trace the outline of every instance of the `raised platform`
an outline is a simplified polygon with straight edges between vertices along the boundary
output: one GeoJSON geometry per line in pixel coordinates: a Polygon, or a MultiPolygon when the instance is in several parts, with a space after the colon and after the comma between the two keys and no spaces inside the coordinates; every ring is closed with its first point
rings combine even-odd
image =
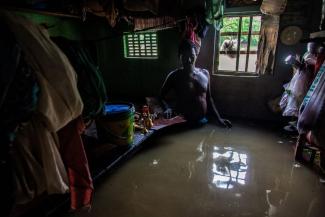
{"type": "MultiPolygon", "coordinates": [[[[98,182],[102,181],[101,177],[111,173],[115,169],[124,162],[131,158],[135,154],[148,143],[153,136],[157,135],[165,129],[174,126],[183,125],[186,121],[180,117],[176,117],[172,119],[165,119],[157,120],[154,127],[148,131],[148,133],[144,134],[137,130],[134,135],[134,140],[132,144],[127,146],[123,146],[100,142],[95,136],[83,136],[84,143],[89,163],[91,174],[94,182],[95,188],[98,182]]],[[[69,210],[70,202],[70,194],[64,195],[49,195],[51,196],[44,195],[25,207],[19,207],[19,209],[15,216],[41,216],[39,217],[47,216],[54,217],[69,210]]],[[[96,135],[95,130],[90,134],[96,135]]]]}

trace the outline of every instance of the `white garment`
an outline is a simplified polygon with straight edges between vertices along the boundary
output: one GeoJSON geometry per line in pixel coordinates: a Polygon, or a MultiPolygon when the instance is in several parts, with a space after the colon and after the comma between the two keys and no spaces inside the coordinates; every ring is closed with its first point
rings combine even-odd
{"type": "Polygon", "coordinates": [[[16,204],[23,204],[28,202],[45,191],[49,194],[62,194],[67,193],[69,189],[68,184],[68,177],[64,165],[57,147],[58,143],[58,139],[55,133],[50,133],[35,116],[23,129],[18,132],[14,145],[14,155],[13,153],[14,161],[14,174],[16,190],[16,204]]]}
{"type": "Polygon", "coordinates": [[[280,105],[283,110],[283,116],[293,116],[298,117],[299,111],[300,106],[308,90],[310,81],[311,80],[307,77],[311,77],[306,73],[311,73],[307,71],[297,70],[290,82],[286,85],[285,86],[285,92],[281,102],[286,98],[287,101],[284,107],[280,102],[280,105]]]}
{"type": "Polygon", "coordinates": [[[4,12],[5,19],[12,32],[14,33],[17,41],[26,55],[26,60],[33,68],[37,76],[41,88],[38,108],[37,110],[42,114],[47,128],[54,133],[73,120],[80,116],[83,108],[83,104],[77,88],[77,79],[76,74],[68,59],[65,55],[52,41],[46,30],[40,26],[31,22],[26,18],[9,13],[4,12]]]}
{"type": "MultiPolygon", "coordinates": [[[[285,91],[281,100],[280,105],[283,111],[283,116],[293,116],[298,117],[299,113],[299,109],[302,103],[304,98],[306,95],[310,85],[313,77],[312,74],[313,72],[305,66],[304,67],[296,70],[295,73],[290,82],[284,85],[285,91]]],[[[303,57],[304,64],[311,65],[315,65],[317,60],[316,56],[308,52],[306,52],[303,57]]]]}

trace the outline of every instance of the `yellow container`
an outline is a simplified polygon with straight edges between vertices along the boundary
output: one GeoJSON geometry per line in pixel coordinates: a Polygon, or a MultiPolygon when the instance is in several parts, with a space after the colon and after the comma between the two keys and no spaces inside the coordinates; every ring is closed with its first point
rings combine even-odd
{"type": "Polygon", "coordinates": [[[98,130],[99,136],[103,138],[108,142],[119,145],[129,145],[133,143],[134,133],[134,116],[135,110],[133,104],[129,103],[107,103],[104,107],[104,114],[98,121],[99,126],[102,130],[98,130]]]}

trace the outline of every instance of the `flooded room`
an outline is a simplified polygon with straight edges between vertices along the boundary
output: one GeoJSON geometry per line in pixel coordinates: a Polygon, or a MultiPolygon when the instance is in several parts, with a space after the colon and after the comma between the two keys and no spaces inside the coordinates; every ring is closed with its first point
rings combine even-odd
{"type": "Polygon", "coordinates": [[[1,216],[6,217],[325,217],[325,84],[325,0],[16,0],[3,0],[0,4],[0,56],[0,152],[1,216]]]}

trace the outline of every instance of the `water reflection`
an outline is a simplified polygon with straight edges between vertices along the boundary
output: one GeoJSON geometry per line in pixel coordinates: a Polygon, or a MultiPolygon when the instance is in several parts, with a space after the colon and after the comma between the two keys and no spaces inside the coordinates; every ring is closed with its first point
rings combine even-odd
{"type": "Polygon", "coordinates": [[[268,188],[265,192],[267,205],[268,205],[267,209],[265,212],[265,217],[296,217],[298,212],[300,217],[324,217],[324,205],[325,196],[322,191],[323,187],[321,183],[318,182],[318,176],[313,174],[308,171],[304,170],[300,165],[296,163],[292,165],[291,170],[288,175],[284,173],[289,171],[282,171],[278,173],[274,173],[274,179],[273,184],[269,190],[268,188]]]}
{"type": "Polygon", "coordinates": [[[197,148],[197,150],[200,154],[200,155],[196,160],[196,162],[203,162],[206,156],[206,154],[203,147],[205,143],[205,139],[203,139],[200,143],[197,148]]]}
{"type": "Polygon", "coordinates": [[[236,183],[243,185],[247,184],[246,183],[246,173],[248,168],[247,161],[247,154],[242,153],[235,151],[230,147],[214,147],[212,155],[213,159],[213,164],[212,169],[213,177],[212,182],[216,187],[224,189],[232,189],[236,183]]]}
{"type": "Polygon", "coordinates": [[[285,209],[286,204],[289,194],[289,192],[284,192],[280,187],[280,181],[277,177],[275,180],[275,185],[273,189],[267,190],[266,191],[266,201],[268,205],[268,209],[266,212],[266,216],[269,217],[274,217],[281,216],[281,215],[285,209]]]}

